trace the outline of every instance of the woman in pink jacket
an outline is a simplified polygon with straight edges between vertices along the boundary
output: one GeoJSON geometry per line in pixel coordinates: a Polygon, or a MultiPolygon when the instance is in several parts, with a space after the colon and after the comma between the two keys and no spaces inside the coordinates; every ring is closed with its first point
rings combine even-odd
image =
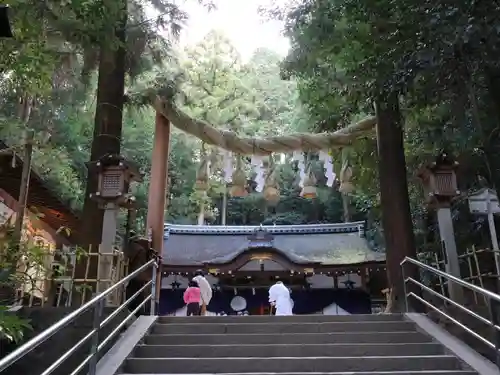
{"type": "Polygon", "coordinates": [[[188,288],[185,291],[183,297],[184,301],[187,305],[187,316],[196,315],[200,315],[200,309],[201,293],[200,289],[195,281],[190,281],[188,288]]]}

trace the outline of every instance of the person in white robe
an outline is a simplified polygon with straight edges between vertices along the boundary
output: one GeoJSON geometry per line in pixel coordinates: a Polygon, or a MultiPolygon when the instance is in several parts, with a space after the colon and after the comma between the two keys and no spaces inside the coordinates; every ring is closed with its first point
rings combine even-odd
{"type": "Polygon", "coordinates": [[[204,272],[201,270],[196,270],[195,276],[192,280],[196,282],[200,289],[201,294],[200,307],[200,315],[202,316],[206,315],[207,309],[208,304],[209,304],[212,297],[212,289],[209,282],[204,276],[204,272]]]}
{"type": "Polygon", "coordinates": [[[276,309],[275,316],[284,316],[293,315],[292,310],[292,303],[289,290],[280,280],[270,287],[269,292],[269,301],[276,309]]]}

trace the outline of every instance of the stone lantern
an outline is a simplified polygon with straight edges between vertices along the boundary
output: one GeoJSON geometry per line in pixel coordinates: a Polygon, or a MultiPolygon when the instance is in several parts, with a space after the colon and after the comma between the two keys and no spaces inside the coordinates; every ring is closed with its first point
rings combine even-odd
{"type": "Polygon", "coordinates": [[[89,172],[98,174],[97,192],[91,194],[91,197],[101,203],[105,208],[110,204],[122,207],[127,207],[134,201],[133,197],[129,194],[129,187],[132,182],[142,182],[142,177],[138,169],[133,162],[127,161],[123,156],[108,154],[97,161],[89,165],[89,172]]]}
{"type": "Polygon", "coordinates": [[[435,161],[420,169],[417,176],[421,179],[426,197],[426,203],[432,206],[449,206],[454,198],[461,194],[457,185],[456,171],[458,167],[458,163],[451,156],[446,153],[442,153],[437,156],[435,161]]]}
{"type": "Polygon", "coordinates": [[[111,279],[113,263],[113,244],[116,237],[117,221],[117,217],[120,207],[133,208],[136,199],[129,192],[129,187],[132,182],[142,182],[142,177],[138,169],[134,163],[127,161],[123,156],[112,154],[107,154],[96,161],[88,164],[89,173],[97,173],[98,181],[96,191],[90,195],[92,199],[96,200],[104,211],[101,243],[99,249],[98,277],[97,292],[101,292],[111,285],[112,281],[111,279]]]}
{"type": "MultiPolygon", "coordinates": [[[[456,245],[451,212],[450,208],[452,201],[461,193],[458,189],[456,174],[458,163],[447,153],[443,152],[436,157],[435,161],[419,169],[417,176],[419,177],[422,182],[425,194],[425,202],[428,208],[436,210],[437,214],[440,235],[443,251],[442,257],[445,261],[446,271],[456,277],[461,278],[460,273],[460,265],[456,245]]],[[[450,297],[458,302],[463,300],[463,292],[460,286],[450,282],[448,285],[450,297]]]]}

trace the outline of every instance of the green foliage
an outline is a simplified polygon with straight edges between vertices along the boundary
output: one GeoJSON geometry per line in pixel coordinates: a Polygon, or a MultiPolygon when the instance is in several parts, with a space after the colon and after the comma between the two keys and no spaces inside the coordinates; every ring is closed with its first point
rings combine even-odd
{"type": "Polygon", "coordinates": [[[13,228],[9,226],[0,226],[0,291],[2,294],[0,297],[0,340],[4,339],[10,342],[18,342],[22,341],[26,332],[31,330],[30,321],[15,314],[15,312],[10,311],[8,306],[12,304],[12,292],[21,288],[30,290],[34,292],[38,291],[36,275],[42,269],[46,269],[45,264],[47,251],[39,246],[22,241],[18,245],[13,236],[13,228]]]}
{"type": "MultiPolygon", "coordinates": [[[[128,93],[144,92],[148,86],[177,92],[176,98],[183,109],[192,116],[206,121],[218,127],[249,136],[264,136],[309,130],[309,118],[301,104],[296,80],[283,80],[280,76],[280,57],[274,52],[264,49],[257,50],[249,61],[244,63],[227,37],[219,32],[212,31],[198,44],[181,52],[166,63],[159,58],[171,54],[170,46],[147,32],[154,32],[144,18],[144,9],[135,2],[130,2],[129,7],[128,43],[127,47],[129,72],[133,80],[128,80],[128,93]],[[138,65],[132,59],[140,55],[142,63],[138,65]]],[[[98,2],[81,1],[63,6],[50,2],[47,24],[61,30],[59,42],[71,47],[64,64],[56,64],[59,68],[53,77],[38,76],[38,82],[50,82],[51,93],[41,90],[27,125],[35,129],[40,139],[50,132],[50,140],[39,143],[35,149],[34,168],[49,182],[53,181],[57,193],[79,210],[83,200],[83,184],[86,178],[86,163],[89,157],[96,98],[88,92],[96,87],[96,76],[88,73],[96,66],[97,48],[102,48],[101,42],[114,49],[110,26],[120,13],[120,9],[110,8],[109,13],[92,20],[104,5],[98,2]],[[81,75],[88,90],[82,89],[81,75]],[[88,30],[82,31],[81,26],[88,23],[88,30]]],[[[241,200],[230,198],[228,205],[228,223],[258,224],[264,221],[283,223],[327,222],[341,220],[341,206],[338,194],[332,189],[319,189],[321,198],[315,203],[299,197],[297,174],[288,158],[278,169],[278,180],[282,199],[276,207],[269,207],[260,194],[253,193],[241,200]]],[[[196,223],[202,204],[208,219],[212,222],[220,221],[222,195],[225,191],[219,158],[213,164],[209,191],[205,197],[193,191],[201,150],[201,142],[174,130],[171,138],[167,221],[181,223],[196,223]]],[[[138,205],[136,225],[142,231],[145,224],[154,127],[154,111],[148,107],[135,108],[134,94],[129,94],[130,107],[125,110],[123,122],[122,153],[140,165],[145,177],[144,183],[133,187],[138,205]]],[[[16,121],[18,110],[16,103],[18,95],[14,93],[4,97],[1,112],[5,125],[0,136],[13,146],[20,143],[20,124],[16,121]]],[[[165,2],[154,6],[170,11],[167,24],[176,30],[186,17],[175,6],[167,7],[165,2]]],[[[322,169],[319,165],[316,171],[322,185],[322,169]]],[[[62,58],[61,54],[54,54],[55,58],[62,58]]]]}
{"type": "MultiPolygon", "coordinates": [[[[401,111],[405,121],[405,150],[411,207],[417,234],[436,230],[421,225],[426,214],[422,204],[423,196],[415,172],[422,164],[431,160],[438,150],[445,149],[459,158],[461,165],[459,179],[463,192],[478,186],[477,175],[483,176],[493,187],[500,188],[500,163],[493,155],[500,150],[500,138],[495,137],[500,128],[500,86],[499,81],[500,34],[490,21],[500,15],[500,8],[491,4],[444,0],[432,2],[408,0],[308,0],[299,2],[290,0],[284,7],[267,10],[270,15],[285,20],[287,36],[291,39],[292,48],[283,65],[283,75],[297,79],[301,99],[305,108],[318,125],[316,130],[332,130],[349,122],[359,114],[373,112],[373,101],[382,93],[395,92],[400,93],[401,111]]],[[[376,226],[381,213],[377,182],[376,143],[367,140],[354,144],[353,149],[354,180],[356,184],[355,201],[358,210],[366,211],[376,226]]],[[[478,233],[477,223],[466,223],[468,219],[461,215],[457,233],[478,233]]],[[[470,237],[460,244],[461,250],[472,243],[470,237]]]]}
{"type": "Polygon", "coordinates": [[[32,329],[29,320],[20,317],[11,312],[9,312],[7,307],[0,305],[0,340],[6,340],[9,342],[13,342],[18,343],[22,341],[26,332],[32,329]]]}
{"type": "Polygon", "coordinates": [[[0,48],[2,52],[0,58],[0,71],[2,84],[9,83],[14,87],[18,87],[35,94],[45,92],[50,89],[50,84],[54,66],[57,60],[57,52],[49,46],[49,41],[46,34],[46,25],[41,14],[40,6],[35,5],[41,3],[34,1],[15,0],[10,2],[10,8],[15,11],[11,15],[13,33],[15,37],[11,39],[0,39],[0,48]]]}
{"type": "MultiPolygon", "coordinates": [[[[32,329],[29,320],[18,315],[15,309],[9,309],[20,304],[43,303],[40,298],[47,298],[47,286],[49,279],[54,286],[54,280],[59,277],[68,276],[70,271],[68,266],[79,260],[83,256],[87,255],[86,251],[79,247],[73,248],[71,253],[46,247],[33,234],[26,225],[23,229],[22,239],[17,238],[10,221],[0,226],[0,340],[12,341],[17,343],[23,340],[26,333],[32,329]]],[[[44,218],[39,213],[31,213],[28,218],[31,223],[36,223],[44,218]]],[[[61,227],[56,232],[69,237],[71,233],[69,228],[61,227]]],[[[80,284],[78,288],[89,288],[88,284],[80,284]]]]}
{"type": "Polygon", "coordinates": [[[185,102],[184,107],[192,117],[201,119],[215,126],[237,131],[242,129],[245,117],[251,116],[256,112],[252,102],[254,95],[241,79],[244,69],[239,55],[226,37],[219,33],[212,31],[198,44],[194,48],[186,50],[181,62],[181,68],[184,75],[184,82],[180,87],[184,95],[185,102]]]}

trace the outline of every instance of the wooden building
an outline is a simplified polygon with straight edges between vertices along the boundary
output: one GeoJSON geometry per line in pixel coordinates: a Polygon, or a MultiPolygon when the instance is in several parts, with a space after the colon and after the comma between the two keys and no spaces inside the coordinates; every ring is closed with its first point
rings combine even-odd
{"type": "MultiPolygon", "coordinates": [[[[15,292],[15,296],[11,296],[12,291],[7,288],[3,290],[6,300],[12,299],[16,301],[22,300],[25,305],[43,305],[47,302],[51,305],[58,304],[60,300],[57,295],[68,282],[59,274],[54,272],[54,265],[57,260],[70,270],[72,259],[67,257],[61,258],[59,254],[68,252],[76,242],[79,226],[79,219],[76,213],[63,201],[58,196],[38,174],[33,168],[30,172],[29,186],[21,236],[23,241],[18,254],[19,259],[18,270],[20,276],[24,281],[22,287],[15,292]]],[[[8,234],[13,228],[19,208],[19,198],[23,165],[23,159],[6,152],[8,146],[0,140],[0,250],[8,243],[1,239],[7,239],[8,234]]]]}
{"type": "Polygon", "coordinates": [[[208,274],[207,278],[213,286],[214,296],[208,309],[212,313],[235,313],[243,311],[253,314],[267,314],[269,307],[267,299],[268,288],[278,280],[282,280],[291,290],[295,314],[323,313],[328,314],[353,313],[371,313],[372,298],[381,297],[380,292],[385,286],[385,254],[371,249],[364,235],[364,222],[352,223],[300,225],[252,226],[213,226],[165,225],[164,235],[163,274],[160,307],[160,314],[183,314],[182,294],[190,277],[198,269],[204,269],[208,274]]]}
{"type": "MultiPolygon", "coordinates": [[[[79,216],[64,202],[57,195],[35,171],[31,170],[29,182],[29,187],[27,201],[27,209],[25,213],[24,228],[31,230],[30,236],[36,236],[40,240],[51,246],[57,247],[74,244],[79,228],[79,216]],[[69,230],[59,230],[65,227],[69,230]]],[[[17,212],[23,162],[18,156],[12,164],[12,155],[5,153],[1,153],[2,150],[7,150],[7,145],[0,140],[0,222],[0,227],[13,223],[17,212]]]]}

